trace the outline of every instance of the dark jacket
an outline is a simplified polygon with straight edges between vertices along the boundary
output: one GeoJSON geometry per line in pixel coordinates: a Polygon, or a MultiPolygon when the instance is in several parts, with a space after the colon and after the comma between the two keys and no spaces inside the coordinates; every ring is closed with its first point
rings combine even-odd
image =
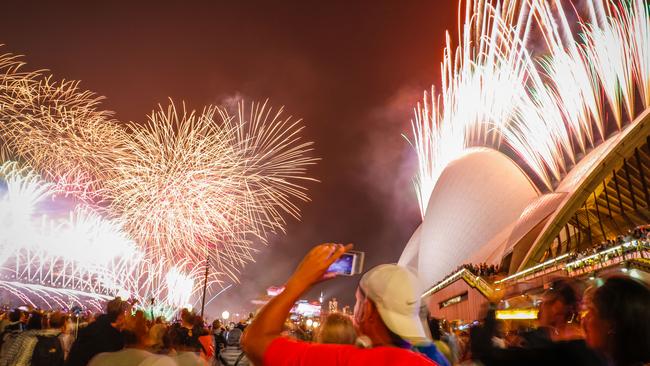
{"type": "Polygon", "coordinates": [[[100,316],[97,320],[79,331],[77,340],[73,343],[66,366],[86,366],[91,359],[96,355],[103,352],[112,352],[120,350],[124,347],[123,337],[119,330],[115,329],[111,324],[109,317],[105,314],[100,316]]]}
{"type": "Polygon", "coordinates": [[[483,360],[485,365],[534,365],[546,365],[597,366],[605,366],[606,362],[592,350],[588,348],[585,342],[581,340],[573,340],[575,341],[552,342],[548,346],[524,349],[522,348],[494,349],[490,356],[483,360]]]}

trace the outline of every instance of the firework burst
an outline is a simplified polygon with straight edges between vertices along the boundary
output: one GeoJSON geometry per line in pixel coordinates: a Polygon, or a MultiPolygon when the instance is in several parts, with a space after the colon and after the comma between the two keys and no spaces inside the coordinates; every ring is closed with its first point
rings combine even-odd
{"type": "MultiPolygon", "coordinates": [[[[122,222],[105,218],[82,202],[72,202],[68,199],[57,196],[56,185],[45,182],[35,172],[14,162],[7,162],[0,169],[0,180],[4,183],[0,190],[0,223],[3,229],[0,233],[0,288],[8,291],[27,303],[68,308],[74,304],[102,308],[97,301],[119,295],[137,300],[141,304],[148,304],[152,298],[157,302],[157,313],[171,315],[175,306],[185,306],[199,290],[198,281],[204,273],[205,261],[198,263],[185,259],[171,258],[167,259],[153,258],[142,251],[125,230],[122,222]],[[70,207],[67,215],[61,215],[62,209],[49,210],[48,206],[70,207]]],[[[216,284],[219,278],[216,272],[208,281],[208,287],[216,284]]]]}
{"type": "Polygon", "coordinates": [[[241,103],[236,117],[230,116],[226,110],[208,106],[200,113],[188,111],[184,104],[179,112],[173,101],[166,109],[162,107],[151,114],[146,125],[130,124],[131,131],[119,163],[109,168],[111,177],[105,183],[113,211],[118,213],[128,225],[130,231],[152,257],[163,261],[168,258],[185,258],[196,264],[209,259],[221,271],[235,279],[237,270],[245,263],[253,260],[252,238],[264,240],[266,231],[282,229],[284,222],[280,213],[285,212],[297,217],[298,211],[291,198],[307,200],[304,189],[296,184],[295,180],[304,179],[305,167],[315,161],[307,155],[310,143],[302,144],[296,133],[300,130],[296,122],[280,118],[280,112],[270,119],[271,108],[253,103],[249,116],[241,103]]]}
{"type": "Polygon", "coordinates": [[[8,54],[0,56],[0,140],[4,142],[3,149],[27,163],[41,174],[45,179],[58,185],[62,193],[74,194],[78,198],[86,198],[89,202],[101,195],[101,183],[106,171],[100,167],[112,164],[114,154],[119,153],[121,143],[124,139],[124,132],[112,118],[112,113],[98,108],[102,98],[91,92],[81,89],[77,81],[56,81],[42,71],[32,72],[21,72],[22,62],[15,56],[8,54]]]}
{"type": "Polygon", "coordinates": [[[36,286],[42,291],[47,287],[58,287],[61,293],[68,290],[93,294],[107,295],[113,291],[115,282],[129,275],[141,258],[134,243],[123,232],[119,223],[107,220],[82,204],[75,205],[68,215],[48,215],[48,207],[62,203],[55,200],[56,185],[43,181],[35,172],[14,162],[7,162],[0,169],[0,179],[3,185],[0,189],[0,223],[3,229],[0,236],[0,244],[2,248],[1,272],[0,281],[19,282],[36,286]]]}
{"type": "Polygon", "coordinates": [[[513,151],[526,171],[540,182],[541,189],[552,190],[573,165],[592,148],[607,138],[608,133],[619,130],[641,112],[634,104],[637,97],[643,102],[643,109],[650,107],[650,72],[650,25],[647,6],[643,0],[622,1],[598,0],[587,3],[584,18],[574,3],[573,12],[565,11],[572,7],[559,1],[532,0],[495,2],[470,0],[466,2],[464,25],[458,47],[454,49],[448,41],[442,68],[443,83],[440,94],[425,95],[423,104],[417,106],[413,123],[413,145],[419,157],[419,168],[415,183],[422,215],[426,212],[426,205],[438,178],[448,163],[462,155],[471,146],[482,146],[513,151]],[[572,26],[578,18],[577,32],[572,26]]]}
{"type": "MultiPolygon", "coordinates": [[[[265,103],[251,103],[247,109],[242,102],[234,115],[224,108],[209,106],[198,113],[172,103],[153,112],[146,123],[121,124],[112,118],[112,113],[100,109],[101,97],[80,88],[78,82],[55,81],[43,71],[23,72],[20,58],[6,53],[0,57],[0,135],[3,157],[18,158],[41,175],[51,196],[67,196],[82,206],[71,211],[65,223],[41,222],[38,230],[47,231],[52,238],[68,238],[52,242],[49,247],[12,240],[18,251],[19,267],[43,273],[64,273],[73,281],[63,284],[75,291],[104,292],[128,294],[148,303],[152,297],[161,303],[178,304],[187,300],[189,283],[191,298],[202,287],[204,270],[209,267],[208,287],[223,284],[224,279],[237,281],[237,273],[244,264],[253,261],[256,242],[265,242],[268,233],[284,231],[285,216],[299,217],[298,200],[307,201],[308,197],[302,183],[307,180],[306,169],[317,160],[310,156],[312,142],[302,141],[300,121],[284,116],[282,109],[274,110],[265,103]],[[77,249],[59,246],[69,243],[114,246],[98,239],[97,235],[134,246],[133,252],[122,251],[104,267],[91,258],[81,258],[77,249]],[[63,261],[78,272],[71,273],[48,267],[47,258],[52,262],[63,261]],[[53,251],[70,254],[53,261],[53,251]]],[[[55,280],[51,284],[58,286],[64,282],[55,280]]]]}

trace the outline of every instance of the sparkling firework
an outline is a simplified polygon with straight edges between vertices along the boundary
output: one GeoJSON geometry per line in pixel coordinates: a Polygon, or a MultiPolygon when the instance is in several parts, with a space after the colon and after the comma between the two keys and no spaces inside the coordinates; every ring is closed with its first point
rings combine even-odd
{"type": "Polygon", "coordinates": [[[117,295],[135,299],[141,304],[147,304],[153,298],[158,302],[156,311],[160,314],[171,315],[171,306],[181,306],[187,304],[196,292],[195,279],[201,277],[204,268],[186,260],[151,261],[123,229],[123,224],[118,221],[105,219],[83,203],[74,204],[67,215],[49,216],[45,214],[47,206],[62,204],[56,194],[56,185],[44,182],[36,173],[13,162],[7,162],[0,169],[0,180],[5,185],[0,191],[0,219],[3,229],[0,241],[3,256],[0,263],[0,289],[10,292],[19,299],[33,305],[68,308],[75,304],[101,309],[101,300],[117,295]]]}
{"type": "Polygon", "coordinates": [[[25,230],[32,226],[32,217],[36,209],[36,205],[51,193],[52,185],[41,181],[39,176],[25,168],[19,168],[17,163],[8,162],[0,165],[0,177],[4,184],[5,192],[0,197],[0,224],[2,228],[0,232],[0,265],[4,264],[8,257],[14,254],[21,247],[14,239],[20,237],[24,243],[31,243],[37,240],[32,230],[25,230]]]}
{"type": "Polygon", "coordinates": [[[101,195],[101,182],[106,171],[100,168],[111,164],[114,160],[113,155],[119,153],[121,143],[124,139],[124,132],[111,117],[112,113],[98,108],[102,98],[91,92],[81,89],[76,81],[56,81],[42,71],[32,72],[20,72],[23,64],[16,56],[5,54],[0,57],[0,139],[3,143],[3,149],[26,162],[40,173],[45,179],[58,185],[62,193],[70,193],[91,202],[101,195]]]}
{"type": "Polygon", "coordinates": [[[173,102],[167,109],[161,108],[150,115],[148,124],[143,125],[131,124],[132,131],[117,165],[105,168],[112,170],[105,184],[110,196],[111,207],[128,225],[129,230],[151,258],[161,262],[170,258],[185,259],[192,263],[199,263],[209,260],[220,273],[213,273],[217,280],[223,273],[235,281],[238,268],[253,259],[252,239],[264,240],[266,232],[281,230],[284,224],[282,212],[298,217],[298,210],[292,199],[308,200],[304,190],[296,181],[309,178],[304,176],[306,167],[316,160],[307,156],[311,143],[302,143],[297,135],[300,130],[298,123],[281,117],[281,110],[274,114],[266,105],[252,104],[249,115],[241,102],[236,117],[230,116],[227,110],[208,106],[200,114],[183,108],[180,114],[173,102]]]}
{"type": "Polygon", "coordinates": [[[46,206],[54,204],[56,185],[45,182],[35,173],[27,168],[21,168],[16,162],[7,162],[0,167],[0,179],[3,183],[0,193],[0,223],[3,229],[0,241],[2,256],[0,263],[0,287],[16,294],[23,290],[43,300],[48,300],[45,294],[49,288],[53,297],[46,304],[70,305],[83,297],[96,300],[113,292],[118,282],[133,272],[141,257],[134,243],[127,238],[119,224],[104,219],[83,205],[75,206],[68,217],[50,217],[43,213],[46,206]]]}
{"type": "MultiPolygon", "coordinates": [[[[152,113],[147,123],[123,125],[112,119],[112,113],[99,109],[101,98],[81,89],[78,82],[56,82],[44,72],[23,72],[20,59],[12,55],[1,55],[0,60],[0,125],[1,157],[23,161],[42,176],[43,180],[34,173],[14,175],[22,182],[33,178],[34,187],[44,187],[43,196],[71,198],[78,207],[71,209],[64,221],[30,217],[34,231],[48,236],[48,241],[26,237],[23,231],[4,235],[2,245],[12,249],[3,261],[10,261],[16,272],[10,275],[25,286],[5,285],[34,294],[42,294],[43,288],[28,290],[27,286],[51,286],[92,295],[121,294],[137,298],[143,305],[153,299],[158,309],[187,302],[201,290],[206,266],[210,266],[208,286],[223,285],[224,280],[237,281],[237,273],[245,263],[253,261],[256,242],[265,242],[267,233],[284,231],[285,215],[299,218],[298,200],[309,200],[301,182],[312,179],[306,175],[306,168],[317,160],[309,156],[312,142],[302,142],[300,121],[284,117],[281,109],[275,111],[264,103],[253,103],[247,109],[242,102],[233,116],[227,109],[211,106],[198,113],[183,108],[180,113],[173,103],[152,113]]],[[[28,210],[38,197],[26,197],[19,203],[12,195],[2,208],[9,218],[15,210],[28,210]]]]}
{"type": "Polygon", "coordinates": [[[650,107],[650,25],[647,4],[642,0],[617,1],[601,0],[586,2],[585,16],[571,6],[558,0],[510,0],[497,3],[471,0],[466,3],[464,25],[458,47],[454,49],[448,41],[442,66],[442,92],[425,95],[423,104],[417,106],[413,123],[413,145],[419,157],[419,168],[415,183],[422,215],[426,212],[427,203],[438,178],[449,162],[459,157],[468,147],[481,146],[511,150],[518,156],[527,171],[538,180],[545,189],[551,190],[581,157],[614,130],[619,130],[641,112],[634,104],[637,94],[643,103],[641,110],[650,107]],[[573,26],[576,17],[578,21],[577,31],[573,26]],[[613,124],[608,120],[607,115],[613,115],[613,124]]]}

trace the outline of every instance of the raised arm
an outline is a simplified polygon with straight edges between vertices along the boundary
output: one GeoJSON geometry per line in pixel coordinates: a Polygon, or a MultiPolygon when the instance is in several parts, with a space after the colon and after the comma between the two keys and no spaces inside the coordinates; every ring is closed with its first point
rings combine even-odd
{"type": "Polygon", "coordinates": [[[302,294],[314,284],[324,279],[332,278],[335,274],[326,274],[326,269],[353,245],[346,245],[328,243],[319,245],[314,248],[308,253],[287,282],[284,291],[269,301],[260,311],[251,324],[247,327],[242,339],[242,346],[247,355],[255,365],[262,365],[264,354],[272,341],[281,335],[284,323],[292,307],[302,294]]]}

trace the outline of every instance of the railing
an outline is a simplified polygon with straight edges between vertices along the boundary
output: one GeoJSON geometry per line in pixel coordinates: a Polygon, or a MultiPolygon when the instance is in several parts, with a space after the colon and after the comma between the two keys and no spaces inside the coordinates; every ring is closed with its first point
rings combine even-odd
{"type": "Polygon", "coordinates": [[[615,247],[609,248],[588,256],[574,260],[566,265],[566,271],[570,276],[584,274],[582,273],[593,271],[597,267],[609,266],[615,264],[631,259],[643,258],[646,251],[650,250],[650,243],[646,241],[632,241],[627,243],[622,244],[615,247]]]}
{"type": "Polygon", "coordinates": [[[422,298],[434,293],[461,278],[469,285],[474,288],[475,288],[485,296],[490,298],[494,295],[494,290],[491,285],[480,276],[476,275],[470,271],[465,268],[463,268],[449,276],[442,281],[432,287],[424,293],[422,294],[422,298]]]}
{"type": "Polygon", "coordinates": [[[565,270],[569,276],[579,275],[592,270],[596,266],[603,263],[607,266],[625,261],[629,259],[650,259],[650,242],[645,240],[636,240],[615,246],[585,257],[573,260],[575,253],[567,253],[496,281],[491,284],[480,276],[476,275],[464,267],[433,286],[422,295],[423,298],[441,290],[457,280],[462,278],[467,284],[476,289],[488,298],[492,298],[495,293],[495,286],[505,284],[523,278],[533,278],[543,273],[550,271],[565,270]],[[626,258],[626,254],[631,256],[626,258]]]}
{"type": "Polygon", "coordinates": [[[544,262],[529,268],[521,271],[497,281],[493,282],[496,284],[499,284],[511,281],[528,275],[533,274],[558,264],[565,260],[569,258],[570,254],[564,254],[560,256],[544,262]]]}
{"type": "Polygon", "coordinates": [[[485,280],[481,276],[475,275],[469,271],[463,272],[463,279],[471,286],[475,288],[485,296],[489,298],[493,297],[495,292],[492,286],[485,280]]]}
{"type": "Polygon", "coordinates": [[[449,284],[455,281],[460,278],[463,274],[463,272],[469,272],[467,269],[463,268],[458,271],[454,273],[438,283],[422,294],[422,297],[425,297],[436,292],[445,287],[449,284]]]}

